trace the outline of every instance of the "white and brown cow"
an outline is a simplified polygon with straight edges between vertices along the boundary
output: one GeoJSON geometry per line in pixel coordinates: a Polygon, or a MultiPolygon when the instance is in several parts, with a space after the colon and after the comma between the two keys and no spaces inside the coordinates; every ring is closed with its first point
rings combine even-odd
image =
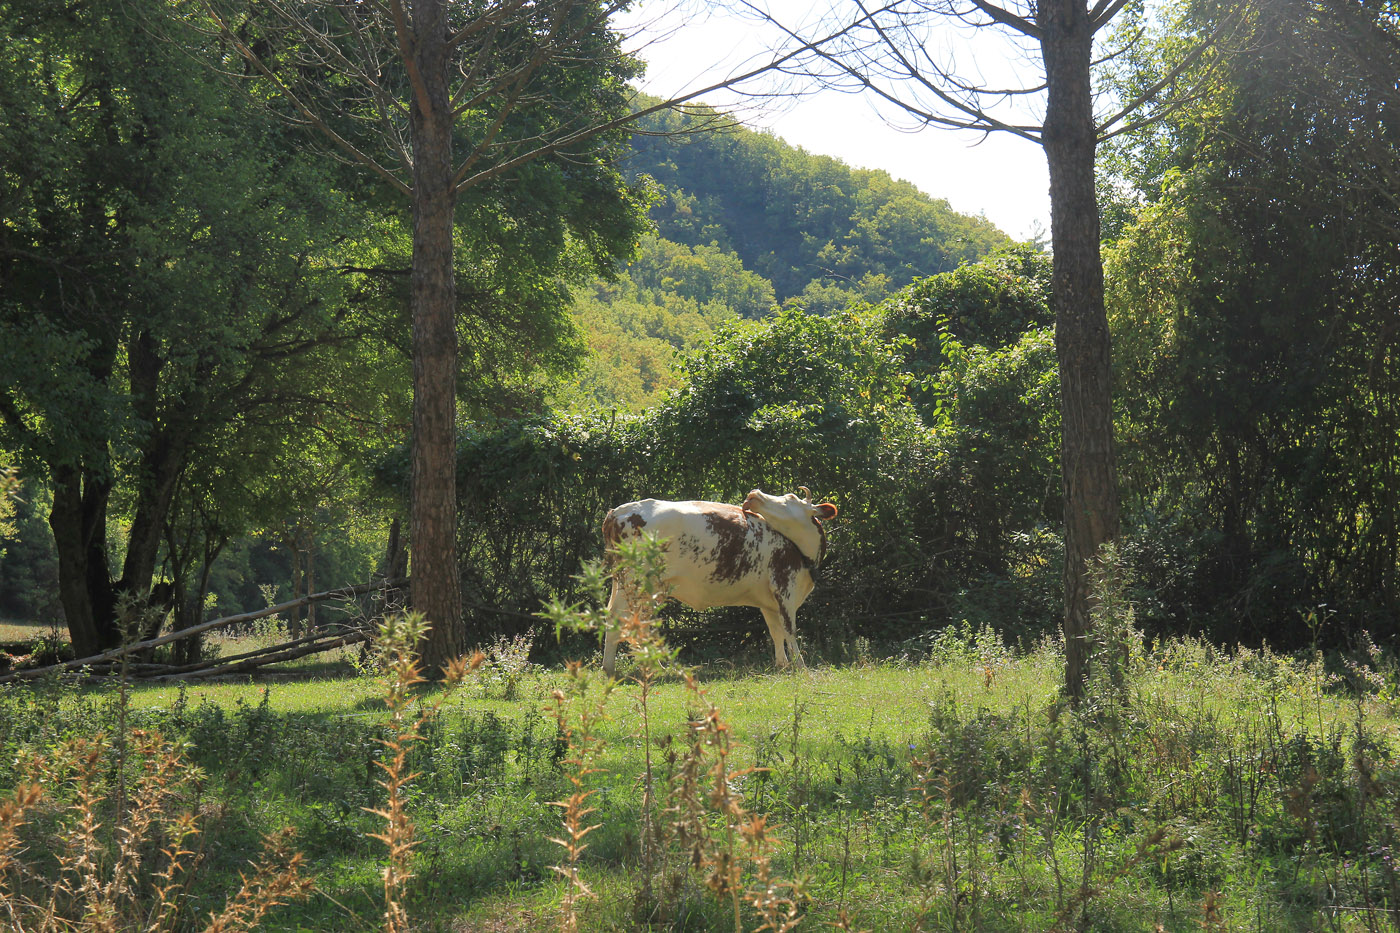
{"type": "MultiPolygon", "coordinates": [[[[790,658],[799,668],[805,666],[795,636],[795,613],[814,588],[814,572],[825,557],[826,535],[822,522],[837,516],[837,507],[829,502],[813,506],[807,487],[799,487],[803,495],[772,496],[754,489],[740,505],[703,501],[675,502],[651,499],[626,503],[608,512],[601,529],[606,547],[611,552],[620,541],[649,533],[665,541],[666,565],[662,584],[669,587],[669,596],[697,610],[721,606],[751,606],[761,609],[774,644],[776,665],[784,669],[790,658]]],[[[615,617],[630,612],[625,588],[615,578],[608,609],[615,617]]],[[[606,634],[603,667],[611,675],[620,634],[615,629],[606,634]]]]}

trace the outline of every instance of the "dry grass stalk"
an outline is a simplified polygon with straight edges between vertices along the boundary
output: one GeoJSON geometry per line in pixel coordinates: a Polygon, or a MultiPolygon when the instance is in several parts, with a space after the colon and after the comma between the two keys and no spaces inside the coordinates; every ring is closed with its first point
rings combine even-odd
{"type": "Polygon", "coordinates": [[[830,924],[831,928],[849,933],[873,933],[869,930],[864,930],[856,931],[851,922],[850,918],[845,910],[841,910],[836,922],[830,924]]]}
{"type": "Polygon", "coordinates": [[[689,742],[672,787],[672,807],[676,837],[687,852],[690,867],[705,873],[706,886],[717,896],[730,902],[736,933],[744,933],[742,904],[747,903],[758,912],[761,923],[755,930],[785,933],[801,922],[800,904],[804,899],[800,884],[774,878],[770,860],[779,843],[765,816],[747,812],[736,782],[756,770],[731,768],[733,749],[730,727],[691,674],[685,673],[687,687],[703,709],[689,721],[689,742]],[[750,867],[754,875],[752,885],[744,886],[745,867],[750,867]]]}
{"type": "Polygon", "coordinates": [[[1206,931],[1223,931],[1227,929],[1226,923],[1223,914],[1223,897],[1220,891],[1212,889],[1205,894],[1202,904],[1202,918],[1195,923],[1206,931]]]}
{"type": "Polygon", "coordinates": [[[580,662],[568,663],[570,691],[555,689],[549,710],[567,744],[569,755],[563,762],[571,768],[568,779],[574,791],[563,800],[550,803],[563,811],[563,837],[550,839],[565,850],[565,862],[551,867],[566,881],[561,907],[561,931],[575,933],[578,929],[578,907],[581,900],[592,897],[593,893],[580,874],[580,861],[587,845],[584,839],[601,825],[589,823],[587,818],[597,810],[588,804],[597,790],[585,788],[588,777],[600,770],[593,765],[605,745],[595,730],[606,717],[605,706],[615,683],[610,679],[605,682],[600,696],[591,703],[584,702],[591,682],[580,662]],[[576,705],[580,708],[576,718],[572,713],[576,705]]]}
{"type": "Polygon", "coordinates": [[[304,861],[303,856],[291,848],[295,832],[289,827],[266,839],[263,859],[256,867],[251,877],[244,875],[240,890],[218,915],[204,928],[204,933],[230,933],[257,929],[273,907],[309,896],[315,881],[301,876],[304,861]]]}
{"type": "MultiPolygon", "coordinates": [[[[199,774],[179,749],[157,733],[134,731],[130,737],[130,759],[137,773],[126,802],[115,800],[103,780],[119,756],[103,736],[69,741],[49,759],[36,759],[30,766],[31,777],[0,804],[0,910],[5,929],[17,933],[95,933],[135,931],[158,933],[191,926],[180,914],[196,860],[184,844],[199,831],[194,816],[180,805],[199,774]],[[51,829],[39,829],[31,817],[40,814],[48,801],[59,822],[51,829]],[[23,858],[27,842],[31,851],[56,853],[49,866],[29,865],[23,858]],[[110,831],[103,825],[103,813],[113,814],[110,831]]],[[[301,857],[290,850],[290,835],[283,834],[242,890],[205,928],[208,933],[228,933],[256,929],[273,907],[308,896],[313,883],[301,876],[301,857]]]]}
{"type": "Polygon", "coordinates": [[[669,596],[662,580],[665,564],[665,551],[654,538],[644,537],[640,542],[621,542],[617,556],[622,566],[615,578],[616,584],[625,595],[623,602],[631,611],[608,622],[619,628],[619,644],[631,648],[636,671],[629,678],[638,685],[637,708],[641,718],[644,759],[641,811],[642,823],[640,835],[641,886],[636,898],[639,915],[652,914],[659,920],[667,913],[667,906],[656,898],[653,886],[660,865],[664,864],[664,830],[657,819],[655,796],[655,765],[652,752],[653,737],[650,709],[652,693],[659,678],[676,665],[678,650],[667,645],[655,623],[656,612],[669,596]]]}
{"type": "Polygon", "coordinates": [[[411,858],[416,845],[414,823],[407,812],[405,789],[418,775],[409,771],[407,760],[412,747],[423,740],[422,729],[440,710],[452,690],[460,684],[468,672],[479,668],[485,657],[479,650],[470,658],[458,658],[443,669],[445,689],[432,704],[420,704],[415,714],[411,709],[415,704],[415,689],[425,681],[419,668],[416,649],[429,630],[430,625],[420,613],[410,613],[388,616],[380,627],[379,642],[384,671],[384,700],[389,712],[390,737],[380,740],[388,752],[388,760],[374,762],[385,774],[377,784],[385,790],[386,802],[383,808],[365,808],[385,821],[384,832],[369,835],[387,845],[388,857],[383,873],[386,933],[406,933],[410,926],[405,902],[408,882],[412,879],[411,858]]]}
{"type": "MultiPolygon", "coordinates": [[[[667,750],[667,827],[655,819],[653,802],[655,779],[648,703],[656,677],[675,665],[676,651],[668,647],[652,620],[667,594],[661,580],[665,565],[664,543],[645,535],[637,542],[624,542],[608,558],[617,583],[628,593],[629,613],[614,619],[606,610],[551,604],[543,615],[561,629],[618,631],[620,644],[629,645],[637,672],[631,678],[641,687],[638,703],[646,755],[643,774],[642,885],[637,904],[651,920],[664,920],[669,906],[663,900],[677,897],[687,872],[703,874],[706,886],[732,906],[735,933],[743,932],[743,908],[746,903],[760,914],[759,931],[788,931],[799,922],[800,886],[774,878],[770,858],[778,843],[765,817],[750,814],[744,807],[736,783],[754,769],[733,769],[730,729],[690,672],[682,672],[698,712],[691,715],[683,753],[667,750]],[[685,868],[670,876],[667,840],[676,844],[685,868]],[[656,898],[652,885],[659,868],[664,876],[663,899],[656,898]],[[745,888],[744,875],[751,866],[754,884],[745,888]]],[[[586,836],[599,827],[588,822],[594,792],[584,787],[603,742],[594,731],[614,682],[609,679],[602,698],[590,704],[579,704],[589,684],[580,664],[569,665],[571,691],[556,690],[550,710],[570,748],[572,795],[554,804],[564,810],[564,837],[552,840],[565,849],[566,861],[553,869],[566,879],[562,927],[568,933],[577,930],[578,901],[592,894],[578,873],[586,836]],[[573,706],[582,706],[575,722],[573,706]]],[[[582,579],[586,588],[600,597],[607,584],[601,565],[587,566],[582,579]]]]}

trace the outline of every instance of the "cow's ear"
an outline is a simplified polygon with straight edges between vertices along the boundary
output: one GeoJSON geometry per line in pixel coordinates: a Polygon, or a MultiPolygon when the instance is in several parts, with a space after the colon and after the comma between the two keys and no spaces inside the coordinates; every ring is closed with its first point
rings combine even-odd
{"type": "Polygon", "coordinates": [[[816,508],[816,517],[821,520],[829,520],[836,517],[838,510],[834,504],[828,502],[820,504],[816,508]]]}

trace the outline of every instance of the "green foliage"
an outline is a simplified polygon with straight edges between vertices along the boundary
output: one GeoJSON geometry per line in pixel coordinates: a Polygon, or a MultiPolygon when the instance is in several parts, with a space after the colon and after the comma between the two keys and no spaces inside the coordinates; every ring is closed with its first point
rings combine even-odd
{"type": "Polygon", "coordinates": [[[386,312],[364,274],[349,270],[381,244],[378,232],[345,236],[340,227],[348,213],[370,232],[382,227],[338,192],[328,167],[294,150],[285,129],[201,64],[195,38],[168,32],[164,8],[104,2],[69,10],[25,2],[7,5],[0,58],[7,134],[0,165],[8,194],[0,246],[0,436],[50,496],[67,621],[85,650],[112,643],[115,594],[151,589],[163,546],[173,586],[197,589],[198,565],[224,541],[296,498],[330,460],[343,464],[362,455],[386,413],[379,392],[402,375],[397,362],[363,350],[386,312]],[[123,536],[106,550],[109,518],[123,536]],[[361,378],[343,378],[351,365],[361,378]]]}
{"type": "Polygon", "coordinates": [[[953,271],[921,279],[887,301],[886,327],[889,332],[909,339],[906,360],[911,372],[925,378],[916,396],[921,414],[929,424],[936,422],[945,393],[940,393],[932,377],[948,362],[956,360],[965,347],[975,346],[994,351],[1018,342],[1027,331],[1049,328],[1054,323],[1050,305],[1050,265],[1048,257],[1029,244],[998,252],[978,262],[966,264],[953,271]]]}
{"type": "Polygon", "coordinates": [[[51,533],[44,519],[49,503],[47,492],[36,482],[23,486],[23,495],[14,501],[14,536],[5,543],[0,558],[0,616],[55,624],[62,619],[57,597],[57,561],[51,533]]]}
{"type": "Polygon", "coordinates": [[[676,134],[634,137],[630,170],[652,176],[667,193],[652,210],[661,236],[694,247],[712,244],[740,256],[745,266],[772,282],[780,301],[797,296],[815,282],[847,288],[858,281],[867,301],[881,298],[866,291],[882,275],[884,288],[902,288],[915,278],[951,270],[1008,242],[987,220],[956,214],[945,201],[929,198],[908,182],[894,180],[886,172],[854,169],[830,157],[812,156],[765,133],[736,128],[728,116],[706,110],[686,115],[663,111],[642,120],[639,127],[649,133],[676,134]]]}
{"type": "MultiPolygon", "coordinates": [[[[1235,33],[1200,65],[1216,69],[1211,93],[1158,126],[1122,141],[1108,158],[1128,203],[1106,265],[1120,389],[1120,460],[1134,532],[1125,551],[1163,591],[1142,620],[1151,632],[1198,626],[1218,637],[1307,642],[1301,614],[1322,603],[1341,616],[1334,632],[1387,623],[1400,615],[1400,517],[1394,502],[1400,361],[1391,334],[1400,281],[1395,274],[1393,176],[1400,163],[1393,126],[1396,27],[1393,16],[1374,9],[1292,1],[1248,10],[1235,33]]],[[[1205,32],[1241,11],[1185,2],[1166,11],[1170,27],[1150,53],[1166,63],[1182,53],[1182,31],[1205,32]]],[[[1125,87],[1139,77],[1128,68],[1125,87]]]]}
{"type": "Polygon", "coordinates": [[[692,247],[662,239],[653,235],[642,239],[636,256],[628,267],[628,274],[641,293],[655,301],[666,295],[673,295],[693,302],[711,315],[725,317],[759,318],[771,311],[776,303],[772,285],[760,276],[746,269],[738,256],[713,245],[698,244],[692,247]]]}
{"type": "Polygon", "coordinates": [[[713,337],[718,324],[735,317],[756,318],[766,314],[776,303],[770,283],[745,269],[737,257],[714,246],[687,247],[649,235],[640,241],[635,259],[613,282],[598,280],[590,288],[576,290],[572,313],[587,335],[590,354],[576,388],[566,396],[573,404],[638,411],[654,405],[676,383],[671,362],[677,351],[687,350],[713,337]]]}
{"type": "Polygon", "coordinates": [[[486,633],[520,634],[533,624],[533,615],[551,596],[571,594],[581,561],[598,552],[600,520],[622,488],[647,484],[633,477],[659,467],[633,455],[648,434],[638,418],[553,414],[535,419],[505,422],[494,428],[472,428],[460,434],[458,450],[458,488],[461,522],[462,587],[469,628],[484,640],[486,633]]]}
{"type": "MultiPolygon", "coordinates": [[[[0,545],[2,545],[15,535],[16,529],[14,518],[21,485],[19,479],[17,466],[6,464],[0,467],[0,545]]],[[[0,546],[0,561],[4,560],[6,552],[4,548],[0,546]]]]}
{"type": "Polygon", "coordinates": [[[1054,322],[1050,306],[1050,257],[1029,243],[998,251],[976,262],[963,264],[955,270],[923,278],[889,300],[889,328],[914,339],[916,350],[914,359],[929,369],[935,369],[938,349],[943,338],[995,349],[1016,341],[1027,330],[1049,327],[1054,322]]]}
{"type": "MultiPolygon", "coordinates": [[[[640,497],[737,501],[753,487],[783,492],[804,485],[837,502],[842,517],[828,528],[832,542],[823,576],[841,584],[819,586],[804,617],[804,637],[837,643],[849,632],[898,640],[949,615],[972,619],[977,601],[997,600],[981,617],[1007,632],[1038,634],[1052,621],[1055,584],[1055,367],[1050,335],[1038,330],[1003,348],[966,347],[952,363],[924,376],[925,395],[939,400],[927,426],[910,400],[909,341],[896,337],[878,308],[823,318],[790,308],[761,321],[732,321],[680,361],[679,386],[645,416],[581,413],[509,422],[463,432],[458,446],[463,585],[477,632],[516,633],[524,617],[550,599],[573,600],[580,566],[601,552],[600,522],[609,508],[640,497]]],[[[384,474],[391,486],[405,482],[402,463],[384,474]]]]}
{"type": "MultiPolygon", "coordinates": [[[[89,647],[112,640],[111,611],[117,591],[152,592],[186,622],[201,610],[212,563],[232,539],[260,530],[276,537],[291,525],[334,538],[319,581],[339,584],[368,572],[361,552],[348,568],[340,530],[364,519],[362,464],[408,431],[408,219],[273,115],[275,96],[232,86],[209,63],[224,51],[191,25],[211,11],[105,1],[70,10],[22,0],[4,6],[0,104],[11,117],[0,131],[5,226],[0,231],[0,443],[52,497],[65,603],[76,638],[89,647]],[[107,549],[86,547],[92,528],[104,543],[108,526],[125,533],[107,549]]],[[[473,185],[459,201],[457,266],[461,409],[471,417],[538,410],[547,382],[576,367],[585,348],[569,315],[573,287],[607,273],[633,250],[650,196],[648,185],[625,180],[613,165],[627,133],[620,127],[473,185]]],[[[502,160],[537,133],[568,133],[582,112],[603,120],[626,113],[635,66],[601,16],[573,24],[582,60],[553,61],[539,73],[553,102],[516,112],[498,128],[490,106],[462,114],[460,143],[489,127],[514,141],[491,152],[502,160]]],[[[367,142],[353,111],[363,100],[334,91],[348,136],[367,142]]],[[[308,15],[335,18],[345,12],[326,4],[308,15]]],[[[245,39],[263,28],[249,20],[245,39]]],[[[576,3],[570,16],[591,15],[576,3]]]]}
{"type": "Polygon", "coordinates": [[[682,387],[657,410],[654,417],[666,455],[678,466],[690,461],[704,472],[686,478],[696,491],[722,497],[741,496],[754,486],[787,489],[800,484],[823,490],[843,489],[851,495],[862,480],[871,477],[885,431],[914,430],[915,420],[904,395],[907,382],[897,345],[884,340],[874,315],[854,313],[827,319],[788,309],[761,323],[732,325],[721,330],[716,340],[682,361],[682,387]]]}

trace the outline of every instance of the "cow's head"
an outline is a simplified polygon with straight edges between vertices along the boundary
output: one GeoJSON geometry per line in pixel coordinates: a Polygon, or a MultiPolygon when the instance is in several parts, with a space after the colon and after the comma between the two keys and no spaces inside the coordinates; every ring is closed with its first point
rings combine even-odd
{"type": "Polygon", "coordinates": [[[743,502],[743,509],[761,517],[782,534],[792,540],[809,560],[815,565],[823,561],[825,548],[825,531],[821,523],[838,515],[838,508],[830,502],[812,505],[810,491],[805,487],[799,487],[802,496],[790,493],[783,496],[773,496],[756,489],[752,490],[743,502]]]}

